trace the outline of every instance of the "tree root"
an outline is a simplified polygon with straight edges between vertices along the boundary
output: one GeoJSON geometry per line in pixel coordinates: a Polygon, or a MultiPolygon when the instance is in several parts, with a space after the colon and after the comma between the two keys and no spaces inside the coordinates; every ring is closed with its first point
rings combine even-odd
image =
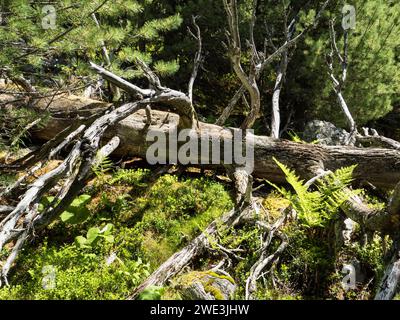
{"type": "Polygon", "coordinates": [[[250,271],[250,275],[246,281],[246,286],[245,299],[248,300],[254,299],[254,294],[257,289],[257,281],[265,268],[269,265],[277,261],[280,254],[285,250],[288,245],[288,240],[286,236],[278,230],[286,223],[290,213],[294,210],[290,207],[287,207],[283,212],[282,216],[271,226],[270,226],[263,222],[259,221],[258,220],[257,225],[266,230],[267,235],[264,235],[265,239],[262,243],[260,249],[261,254],[259,258],[255,264],[251,267],[250,271]],[[281,239],[281,243],[276,251],[272,254],[268,255],[268,250],[271,243],[275,236],[281,239]]]}

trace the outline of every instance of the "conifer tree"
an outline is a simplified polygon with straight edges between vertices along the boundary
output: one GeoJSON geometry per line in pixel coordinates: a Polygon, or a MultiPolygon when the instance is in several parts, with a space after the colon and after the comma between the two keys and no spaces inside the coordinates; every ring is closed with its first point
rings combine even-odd
{"type": "Polygon", "coordinates": [[[0,64],[7,67],[16,74],[35,75],[35,82],[41,82],[47,75],[54,79],[54,75],[63,80],[79,77],[86,77],[91,74],[88,64],[89,60],[106,66],[110,70],[125,78],[130,79],[141,76],[141,72],[134,66],[133,61],[137,57],[150,64],[160,76],[170,75],[178,70],[179,66],[176,60],[165,61],[161,60],[153,62],[153,56],[159,54],[164,50],[163,37],[169,31],[177,29],[181,25],[182,20],[179,14],[166,16],[161,11],[157,14],[151,11],[153,7],[157,5],[157,1],[149,0],[97,0],[93,1],[81,0],[77,1],[65,0],[55,1],[51,4],[44,5],[43,2],[24,0],[4,0],[2,10],[3,14],[2,24],[0,30],[0,42],[2,49],[0,56],[0,64]]]}
{"type": "MultiPolygon", "coordinates": [[[[396,1],[356,0],[349,3],[355,7],[355,28],[348,31],[348,73],[343,93],[350,110],[358,125],[363,125],[369,121],[383,116],[390,112],[399,98],[400,78],[398,49],[400,45],[398,35],[400,31],[400,3],[396,1]]],[[[327,61],[327,55],[330,51],[329,20],[334,19],[339,50],[343,52],[343,41],[344,31],[342,25],[343,19],[347,19],[342,12],[345,2],[337,0],[326,14],[324,23],[316,30],[307,36],[304,42],[300,42],[289,71],[287,86],[291,88],[290,93],[290,99],[294,100],[300,111],[305,111],[309,119],[319,118],[325,120],[332,121],[337,125],[346,126],[346,119],[340,111],[328,72],[327,61]]],[[[339,61],[335,61],[336,73],[341,74],[341,65],[339,61]]]]}

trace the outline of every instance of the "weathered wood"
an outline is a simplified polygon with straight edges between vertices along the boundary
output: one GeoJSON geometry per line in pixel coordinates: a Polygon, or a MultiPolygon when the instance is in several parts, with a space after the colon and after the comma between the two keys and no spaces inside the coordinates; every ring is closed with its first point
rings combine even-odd
{"type": "Polygon", "coordinates": [[[374,300],[390,300],[394,297],[397,292],[398,286],[400,279],[400,257],[399,244],[398,242],[393,245],[395,252],[390,262],[387,266],[385,272],[383,276],[377,293],[374,300]]]}
{"type": "Polygon", "coordinates": [[[248,74],[243,69],[241,61],[242,57],[241,40],[241,36],[239,30],[239,18],[237,4],[237,0],[223,0],[224,5],[228,20],[229,31],[228,35],[229,47],[229,53],[234,71],[244,87],[245,87],[250,97],[250,110],[249,114],[244,121],[242,125],[243,129],[251,128],[260,115],[261,100],[259,88],[257,82],[257,74],[259,74],[263,62],[257,50],[254,40],[254,30],[256,15],[256,2],[253,2],[253,7],[251,12],[252,18],[250,24],[250,38],[249,42],[251,51],[250,66],[248,74]]]}
{"type": "MultiPolygon", "coordinates": [[[[298,143],[284,140],[277,140],[264,136],[254,136],[254,145],[255,151],[253,176],[267,179],[274,182],[285,182],[285,177],[271,157],[277,158],[281,162],[296,170],[297,174],[302,178],[308,180],[315,176],[319,169],[330,170],[334,171],[339,168],[356,164],[355,175],[356,179],[368,181],[378,187],[393,188],[400,180],[400,151],[378,148],[363,148],[336,146],[322,146],[298,143]]],[[[115,136],[119,136],[121,140],[119,148],[115,151],[114,155],[135,156],[145,157],[147,148],[149,144],[146,140],[147,129],[167,133],[178,128],[179,116],[173,113],[151,110],[152,125],[146,126],[147,119],[145,110],[141,110],[126,118],[106,131],[104,139],[108,140],[115,136]]],[[[33,131],[34,137],[46,140],[52,139],[56,134],[76,121],[75,119],[63,118],[51,118],[45,128],[33,131]]],[[[232,130],[215,125],[199,122],[199,134],[203,137],[208,136],[220,139],[224,137],[232,139],[232,130]]]]}
{"type": "Polygon", "coordinates": [[[286,236],[278,230],[286,223],[286,221],[293,210],[289,205],[284,211],[281,217],[272,225],[268,225],[260,221],[256,222],[261,228],[265,229],[266,233],[264,236],[265,241],[263,241],[259,250],[260,251],[260,255],[258,259],[254,265],[250,269],[250,274],[246,281],[245,296],[246,300],[250,300],[254,299],[254,294],[257,289],[257,281],[264,269],[278,259],[279,255],[281,255],[288,245],[288,240],[286,236]],[[271,243],[275,236],[279,236],[277,237],[280,238],[281,242],[278,248],[274,253],[270,254],[268,253],[271,243]]]}
{"type": "Polygon", "coordinates": [[[0,252],[4,245],[14,239],[18,240],[2,269],[1,276],[7,285],[7,275],[11,266],[17,257],[19,252],[28,238],[32,235],[32,230],[39,230],[45,227],[61,214],[83,188],[93,166],[96,162],[109,155],[118,146],[120,139],[114,136],[97,154],[100,144],[100,140],[107,128],[111,125],[119,121],[137,110],[146,106],[146,103],[137,102],[124,105],[116,109],[105,114],[97,119],[87,128],[83,134],[82,139],[77,141],[64,161],[56,168],[38,178],[34,183],[30,185],[20,201],[13,211],[0,222],[0,252]],[[38,209],[38,204],[42,196],[59,182],[66,176],[66,180],[53,202],[39,214],[38,209]]]}
{"type": "MultiPolygon", "coordinates": [[[[303,179],[310,179],[322,170],[335,170],[342,167],[357,164],[355,171],[355,179],[367,181],[378,187],[389,189],[394,187],[400,180],[400,151],[395,149],[377,148],[364,148],[337,146],[323,146],[299,143],[283,140],[278,140],[264,136],[254,136],[254,177],[264,178],[274,182],[285,182],[285,177],[271,157],[277,158],[281,162],[296,170],[297,174],[303,179]]],[[[121,140],[120,145],[114,154],[118,156],[138,156],[145,157],[147,148],[149,144],[146,140],[146,134],[148,130],[168,133],[178,128],[179,117],[176,113],[154,110],[158,104],[154,104],[151,113],[151,126],[146,125],[148,121],[145,110],[141,110],[112,126],[105,133],[103,140],[108,141],[117,135],[121,140]]],[[[49,104],[48,98],[38,101],[37,106],[42,109],[47,107],[53,115],[43,129],[34,129],[32,133],[34,137],[47,141],[54,138],[57,134],[70,126],[84,121],[83,119],[108,109],[110,104],[74,96],[59,95],[49,104]]],[[[202,138],[211,137],[218,139],[232,138],[232,130],[215,125],[199,122],[198,132],[202,138]]],[[[0,98],[0,102],[14,100],[10,95],[2,94],[0,98]]]]}
{"type": "Polygon", "coordinates": [[[15,207],[4,205],[0,205],[0,215],[7,214],[11,212],[15,209],[15,207]]]}
{"type": "MultiPolygon", "coordinates": [[[[242,77],[243,71],[240,66],[240,61],[232,61],[234,66],[239,67],[239,69],[234,72],[239,72],[238,76],[242,83],[240,87],[232,98],[227,107],[223,111],[221,115],[217,120],[215,124],[222,126],[230,116],[236,105],[245,92],[250,89],[250,93],[252,94],[252,98],[256,98],[255,102],[257,105],[257,93],[255,89],[248,87],[251,81],[256,87],[257,85],[256,81],[258,81],[266,67],[276,59],[286,52],[291,48],[311,30],[316,28],[323,13],[325,11],[331,0],[326,0],[316,15],[313,23],[304,29],[294,37],[291,38],[278,48],[275,47],[273,53],[266,57],[262,54],[258,53],[254,40],[254,30],[256,18],[255,13],[257,5],[257,1],[253,1],[252,19],[250,25],[250,31],[249,29],[252,51],[252,67],[256,73],[255,75],[255,79],[246,79],[242,77]],[[258,62],[255,66],[253,60],[257,55],[258,62]]],[[[233,36],[232,39],[236,44],[236,48],[233,59],[237,59],[240,58],[240,34],[238,28],[238,21],[234,15],[235,13],[236,1],[228,1],[224,0],[224,5],[227,12],[228,20],[230,27],[233,36]]],[[[250,127],[251,122],[255,120],[255,116],[259,116],[253,111],[246,119],[244,125],[250,127]]]]}
{"type": "Polygon", "coordinates": [[[210,239],[219,231],[219,226],[228,229],[234,226],[239,221],[239,217],[245,212],[252,209],[248,207],[243,209],[233,209],[221,218],[214,221],[206,228],[204,232],[191,241],[188,245],[181,250],[177,252],[168,259],[139,286],[133,292],[129,299],[134,299],[145,289],[151,286],[163,286],[167,281],[180,272],[180,270],[192,261],[196,257],[203,253],[210,244],[210,239]]]}
{"type": "Polygon", "coordinates": [[[367,135],[363,136],[359,135],[355,138],[357,142],[363,145],[367,145],[376,147],[389,148],[400,150],[400,144],[399,142],[389,138],[383,136],[377,135],[367,135]]]}
{"type": "Polygon", "coordinates": [[[157,76],[144,62],[136,58],[136,62],[143,71],[145,75],[154,88],[155,89],[143,89],[127,81],[105,69],[93,63],[90,63],[91,68],[105,79],[129,93],[137,95],[138,94],[145,98],[149,98],[151,103],[152,101],[151,97],[157,96],[157,103],[162,104],[174,109],[180,116],[180,128],[190,128],[194,127],[196,115],[191,98],[183,92],[165,87],[161,86],[160,80],[157,76]]]}

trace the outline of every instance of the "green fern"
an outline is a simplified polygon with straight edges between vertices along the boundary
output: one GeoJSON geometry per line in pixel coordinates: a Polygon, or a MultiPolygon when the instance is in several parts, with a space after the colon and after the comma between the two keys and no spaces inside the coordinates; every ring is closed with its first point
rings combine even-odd
{"type": "Polygon", "coordinates": [[[315,190],[310,191],[308,186],[305,185],[304,181],[299,179],[295,172],[284,165],[274,158],[274,160],[283,172],[287,181],[293,189],[294,193],[270,183],[276,189],[286,198],[290,201],[294,209],[297,211],[300,222],[307,227],[322,227],[337,214],[338,210],[344,201],[356,191],[348,192],[347,188],[353,180],[352,176],[355,166],[348,167],[339,169],[334,172],[327,175],[322,178],[317,182],[315,190]]]}
{"type": "Polygon", "coordinates": [[[331,212],[336,211],[342,204],[345,201],[352,195],[356,194],[360,192],[360,190],[352,190],[350,193],[347,187],[353,182],[353,173],[356,165],[347,167],[341,168],[337,170],[333,173],[327,175],[318,181],[317,187],[319,192],[323,195],[325,201],[324,203],[326,210],[331,212]]]}
{"type": "MultiPolygon", "coordinates": [[[[300,137],[296,132],[292,131],[288,131],[288,134],[291,140],[292,141],[297,143],[308,144],[308,142],[307,142],[300,138],[300,137]]],[[[310,144],[318,144],[319,140],[317,139],[312,141],[311,140],[310,144]]]]}
{"type": "Polygon", "coordinates": [[[97,160],[98,160],[94,166],[93,165],[92,170],[97,177],[101,177],[111,170],[114,164],[113,163],[108,157],[102,157],[99,155],[97,155],[97,160]]]}

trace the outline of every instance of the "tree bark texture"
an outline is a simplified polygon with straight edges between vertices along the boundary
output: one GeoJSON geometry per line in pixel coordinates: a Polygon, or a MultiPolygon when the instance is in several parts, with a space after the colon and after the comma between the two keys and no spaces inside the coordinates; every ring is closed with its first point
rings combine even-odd
{"type": "MultiPolygon", "coordinates": [[[[253,177],[262,178],[279,183],[286,181],[284,175],[274,161],[273,157],[293,169],[303,179],[309,179],[313,177],[321,170],[335,170],[342,167],[357,164],[355,171],[355,178],[360,180],[367,181],[375,185],[386,189],[393,188],[400,180],[400,152],[396,150],[383,148],[361,148],[346,146],[322,146],[311,144],[297,143],[285,140],[279,140],[264,136],[256,136],[250,135],[254,143],[254,168],[253,177]]],[[[151,125],[147,124],[146,110],[140,110],[134,114],[129,116],[107,130],[103,138],[107,142],[115,136],[120,138],[120,144],[114,154],[118,156],[136,156],[145,157],[147,149],[152,142],[146,142],[146,135],[149,130],[159,131],[167,134],[174,130],[178,130],[179,116],[171,112],[154,110],[159,105],[153,105],[151,112],[151,125]]],[[[90,99],[84,100],[79,97],[62,95],[52,100],[49,109],[53,115],[49,120],[44,128],[37,129],[32,132],[34,137],[44,140],[50,140],[67,127],[111,105],[90,99]]],[[[216,139],[232,139],[233,133],[237,129],[221,127],[216,125],[199,122],[198,134],[203,140],[212,137],[216,139]]],[[[47,105],[46,101],[42,101],[36,105],[43,107],[47,105]]],[[[0,100],[4,101],[4,97],[0,94],[0,100]]]]}

